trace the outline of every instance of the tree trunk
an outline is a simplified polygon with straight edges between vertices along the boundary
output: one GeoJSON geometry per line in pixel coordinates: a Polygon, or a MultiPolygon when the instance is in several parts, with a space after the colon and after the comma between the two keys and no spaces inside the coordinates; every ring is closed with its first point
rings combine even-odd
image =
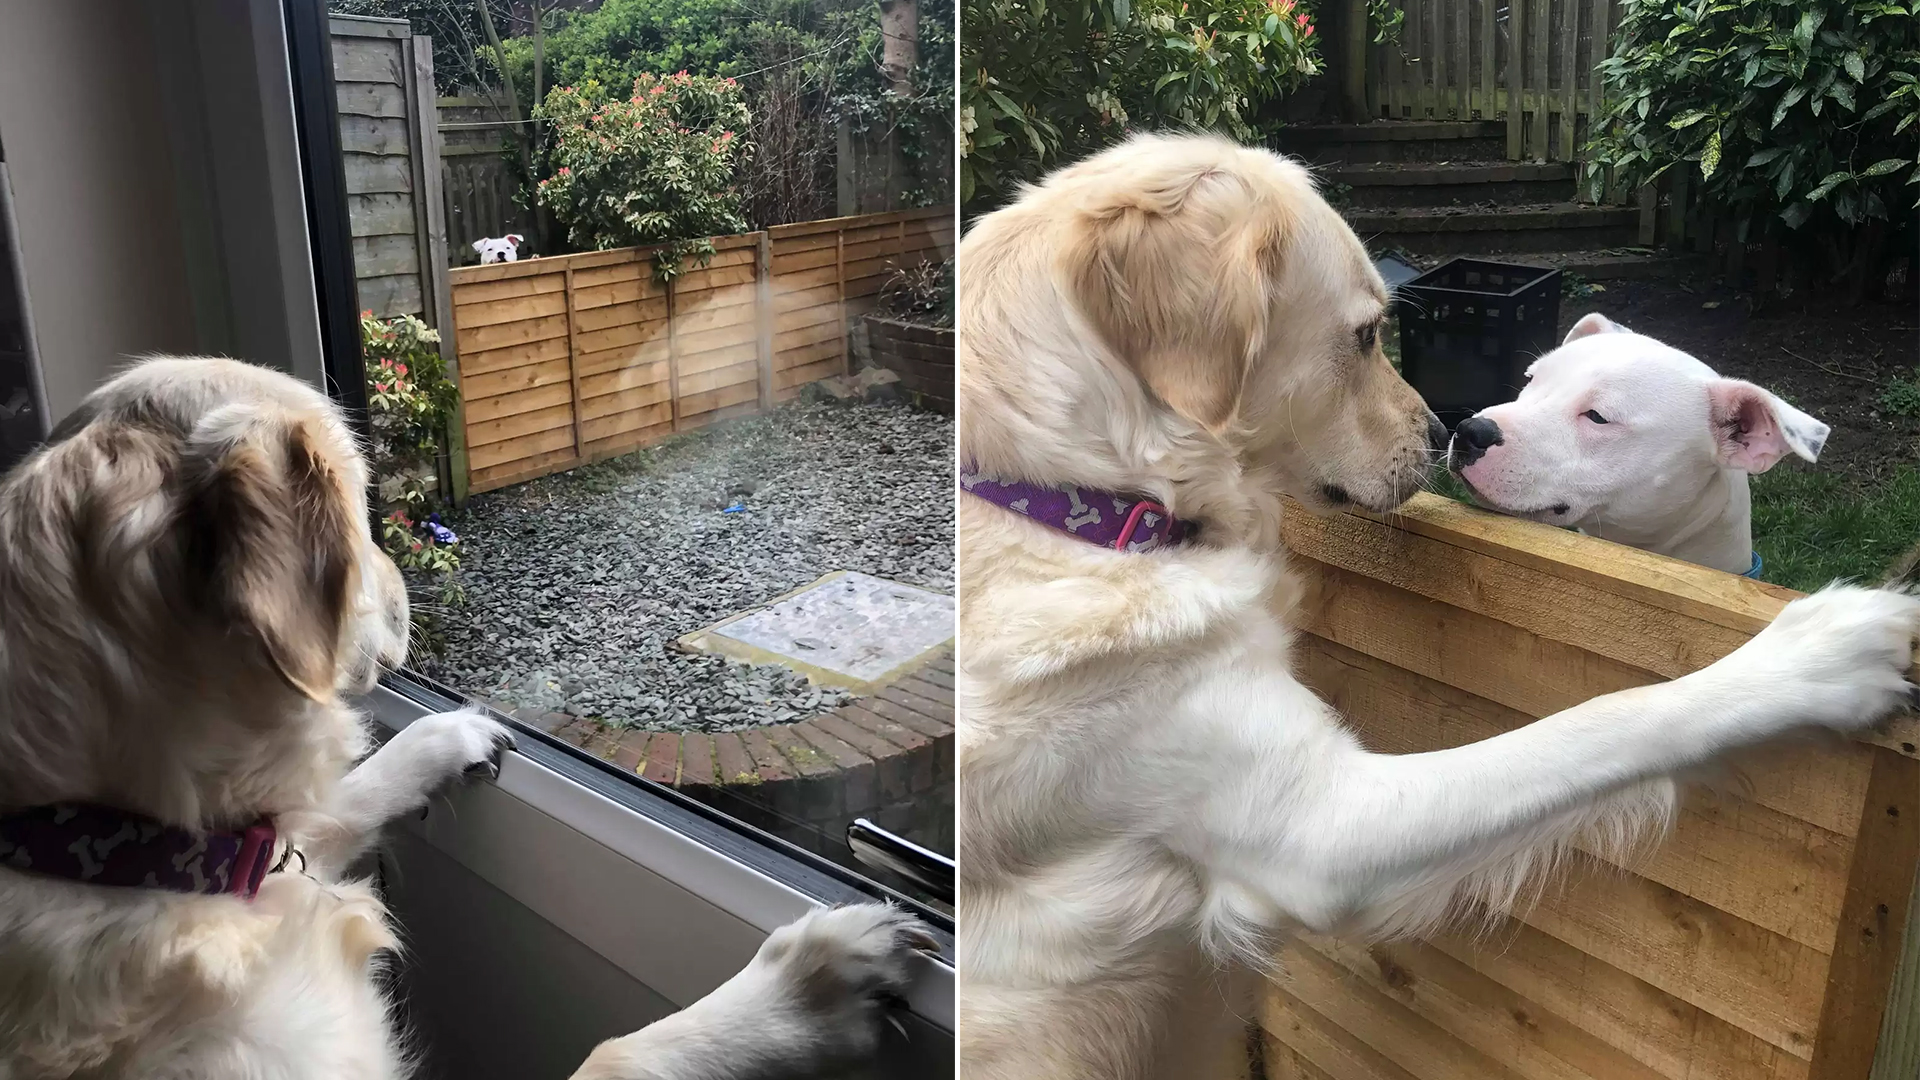
{"type": "MultiPolygon", "coordinates": [[[[512,135],[522,167],[522,174],[530,184],[534,181],[530,134],[525,115],[516,92],[498,32],[493,22],[487,0],[475,0],[477,12],[488,43],[492,50],[506,99],[512,135]]],[[[531,227],[535,235],[535,246],[542,253],[548,252],[547,239],[540,210],[536,203],[531,209],[531,227]]]]}
{"type": "Polygon", "coordinates": [[[883,36],[882,69],[892,92],[902,97],[911,96],[913,92],[912,75],[917,59],[918,13],[917,0],[881,0],[881,28],[883,36]]]}

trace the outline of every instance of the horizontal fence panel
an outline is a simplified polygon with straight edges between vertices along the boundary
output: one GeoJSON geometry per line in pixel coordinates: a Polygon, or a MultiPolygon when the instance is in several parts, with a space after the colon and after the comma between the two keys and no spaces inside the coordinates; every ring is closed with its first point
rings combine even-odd
{"type": "Polygon", "coordinates": [[[461,366],[467,375],[480,375],[555,360],[565,360],[569,354],[565,337],[555,337],[542,340],[465,353],[461,357],[461,366]]]}
{"type": "Polygon", "coordinates": [[[714,254],[704,263],[689,259],[669,284],[656,279],[654,249],[622,249],[461,268],[450,272],[474,491],[489,490],[635,449],[668,434],[756,412],[765,404],[791,398],[804,383],[847,371],[849,317],[867,307],[892,270],[951,251],[952,212],[934,208],[779,226],[762,233],[713,238],[714,254]]]}
{"type": "Polygon", "coordinates": [[[463,378],[462,385],[463,399],[469,401],[572,381],[565,357],[556,360],[463,378]]]}
{"type": "Polygon", "coordinates": [[[561,427],[570,427],[572,423],[572,408],[569,401],[563,401],[556,405],[512,415],[489,421],[470,424],[468,428],[469,449],[498,442],[517,439],[561,427]]]}
{"type": "MultiPolygon", "coordinates": [[[[1881,801],[1902,801],[1920,771],[1877,734],[1854,743],[1824,742],[1753,750],[1734,762],[1748,782],[1734,789],[1689,791],[1663,846],[1625,867],[1576,849],[1559,881],[1485,934],[1365,948],[1304,936],[1281,952],[1278,977],[1261,1003],[1269,1076],[1504,1076],[1518,1080],[1640,1077],[1679,1080],[1865,1075],[1830,1063],[1870,1060],[1899,935],[1856,936],[1853,926],[1904,921],[1920,837],[1881,825],[1881,801]]],[[[1305,585],[1295,666],[1305,682],[1337,709],[1371,750],[1415,754],[1487,739],[1600,694],[1684,675],[1735,649],[1797,593],[1421,496],[1393,518],[1358,513],[1318,519],[1291,505],[1283,519],[1283,536],[1305,585]]]]}
{"type": "Polygon", "coordinates": [[[464,404],[468,425],[472,425],[557,405],[567,405],[572,399],[571,385],[561,383],[538,387],[522,392],[468,400],[464,404]]]}

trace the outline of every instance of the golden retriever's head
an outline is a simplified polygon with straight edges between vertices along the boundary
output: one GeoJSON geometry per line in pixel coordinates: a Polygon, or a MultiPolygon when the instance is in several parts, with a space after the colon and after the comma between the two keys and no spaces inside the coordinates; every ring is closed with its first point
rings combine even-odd
{"type": "Polygon", "coordinates": [[[105,802],[188,826],[244,823],[259,815],[315,805],[367,743],[358,719],[338,698],[370,689],[381,668],[404,660],[409,612],[400,573],[372,539],[365,507],[368,473],[351,431],[326,395],[287,375],[230,360],[165,358],[142,362],[91,395],[0,488],[0,808],[75,799],[105,802]]]}
{"type": "Polygon", "coordinates": [[[1388,293],[1357,237],[1315,191],[1306,169],[1278,155],[1205,136],[1142,136],[1059,172],[974,228],[961,251],[963,440],[982,465],[1037,479],[1134,486],[1171,497],[1173,511],[1262,537],[1282,491],[1322,510],[1353,504],[1391,510],[1419,488],[1444,429],[1381,352],[1388,293]]]}

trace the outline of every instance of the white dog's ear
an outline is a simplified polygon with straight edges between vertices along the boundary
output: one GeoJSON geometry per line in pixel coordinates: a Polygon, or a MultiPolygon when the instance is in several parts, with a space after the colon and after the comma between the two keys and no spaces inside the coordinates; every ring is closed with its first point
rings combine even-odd
{"type": "Polygon", "coordinates": [[[1830,432],[1829,426],[1788,404],[1772,393],[1747,381],[1721,378],[1708,385],[1709,417],[1718,459],[1723,465],[1757,475],[1766,471],[1791,451],[1809,462],[1816,461],[1830,432]]]}
{"type": "Polygon", "coordinates": [[[484,247],[487,242],[487,239],[481,239],[473,242],[472,247],[477,253],[484,252],[484,247]]]}
{"type": "Polygon", "coordinates": [[[1596,334],[1607,333],[1628,333],[1625,328],[1613,322],[1597,311],[1584,316],[1575,323],[1563,340],[1563,345],[1569,344],[1578,339],[1596,334]]]}
{"type": "Polygon", "coordinates": [[[518,234],[509,234],[504,238],[517,246],[524,243],[524,237],[518,234]]]}
{"type": "Polygon", "coordinates": [[[1076,306],[1107,346],[1173,411],[1206,428],[1218,430],[1235,415],[1251,356],[1264,333],[1271,283],[1277,274],[1284,210],[1276,200],[1201,162],[1187,161],[1180,175],[1159,175],[1105,192],[1106,198],[1086,207],[1071,242],[1060,254],[1076,306]]]}

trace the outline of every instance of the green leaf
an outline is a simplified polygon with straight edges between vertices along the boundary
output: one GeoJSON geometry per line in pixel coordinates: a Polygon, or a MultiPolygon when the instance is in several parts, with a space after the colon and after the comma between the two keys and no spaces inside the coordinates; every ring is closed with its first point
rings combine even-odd
{"type": "Polygon", "coordinates": [[[1860,177],[1875,177],[1889,174],[1896,171],[1908,163],[1906,159],[1896,157],[1881,160],[1871,165],[1860,173],[1860,177]]]}
{"type": "Polygon", "coordinates": [[[1816,202],[1822,200],[1840,184],[1853,179],[1853,173],[1845,171],[1827,174],[1817,186],[1807,193],[1806,198],[1807,202],[1816,202]]]}
{"type": "Polygon", "coordinates": [[[1857,83],[1865,83],[1865,69],[1864,60],[1860,52],[1856,50],[1848,53],[1843,60],[1845,69],[1851,78],[1857,83]]]}
{"type": "Polygon", "coordinates": [[[1806,96],[1807,88],[1803,85],[1791,87],[1783,96],[1773,112],[1771,126],[1778,127],[1792,106],[1806,96]]]}
{"type": "Polygon", "coordinates": [[[1787,152],[1787,147],[1773,147],[1754,153],[1746,163],[1746,168],[1752,168],[1767,164],[1787,152]]]}
{"type": "Polygon", "coordinates": [[[1025,112],[999,90],[990,87],[985,90],[987,95],[995,104],[1002,115],[1016,120],[1025,127],[1031,127],[1025,112]]]}
{"type": "Polygon", "coordinates": [[[1802,51],[1810,49],[1815,35],[1825,18],[1825,10],[1814,8],[1804,12],[1794,32],[1794,40],[1802,51]]]}
{"type": "Polygon", "coordinates": [[[1721,158],[1721,132],[1717,128],[1708,138],[1701,152],[1700,159],[1701,170],[1703,179],[1710,178],[1716,170],[1721,158]]]}
{"type": "Polygon", "coordinates": [[[1704,110],[1694,110],[1683,114],[1671,120],[1668,125],[1670,129],[1677,130],[1686,128],[1708,117],[1710,114],[1704,110]]]}
{"type": "Polygon", "coordinates": [[[1796,201],[1781,211],[1780,218],[1791,228],[1796,229],[1806,222],[1813,209],[1809,203],[1802,201],[1796,201]]]}
{"type": "Polygon", "coordinates": [[[1131,0],[1113,0],[1113,12],[1116,25],[1122,27],[1126,26],[1130,20],[1131,10],[1131,0]]]}
{"type": "Polygon", "coordinates": [[[1169,84],[1186,78],[1188,73],[1175,71],[1162,76],[1153,84],[1152,92],[1156,94],[1169,84]]]}

